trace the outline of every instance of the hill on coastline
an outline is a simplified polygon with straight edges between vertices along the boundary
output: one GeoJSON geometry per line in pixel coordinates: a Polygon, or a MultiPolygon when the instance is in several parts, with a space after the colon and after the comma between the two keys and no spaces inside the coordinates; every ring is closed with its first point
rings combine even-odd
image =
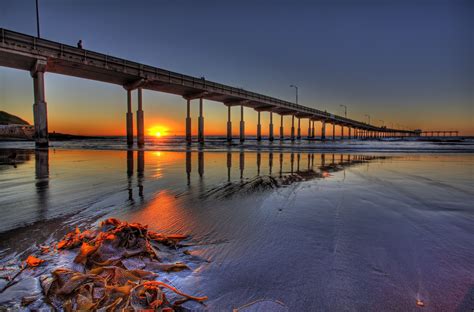
{"type": "Polygon", "coordinates": [[[28,125],[30,124],[26,121],[17,116],[10,114],[4,111],[0,111],[0,125],[6,125],[17,124],[24,125],[28,125]]]}

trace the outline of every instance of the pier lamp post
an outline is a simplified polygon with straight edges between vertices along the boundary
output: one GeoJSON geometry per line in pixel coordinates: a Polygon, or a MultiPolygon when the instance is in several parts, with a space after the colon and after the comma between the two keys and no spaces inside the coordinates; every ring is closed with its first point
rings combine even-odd
{"type": "Polygon", "coordinates": [[[382,127],[385,125],[384,120],[378,120],[382,122],[382,127]]]}
{"type": "Polygon", "coordinates": [[[346,105],[342,105],[341,103],[340,107],[344,107],[344,115],[346,119],[347,117],[347,106],[346,105]]]}
{"type": "Polygon", "coordinates": [[[367,118],[368,116],[368,123],[370,126],[370,115],[366,114],[365,115],[367,118]]]}
{"type": "Polygon", "coordinates": [[[39,6],[38,2],[39,0],[34,1],[36,2],[36,14],[37,30],[37,37],[40,38],[40,30],[39,13],[39,6]]]}
{"type": "Polygon", "coordinates": [[[295,88],[296,100],[295,102],[298,106],[298,86],[291,84],[293,85],[290,85],[291,88],[295,88]]]}

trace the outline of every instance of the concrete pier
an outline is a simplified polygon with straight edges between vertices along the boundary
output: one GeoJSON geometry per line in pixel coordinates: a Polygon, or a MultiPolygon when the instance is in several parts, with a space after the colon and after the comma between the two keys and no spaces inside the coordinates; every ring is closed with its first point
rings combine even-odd
{"type": "Polygon", "coordinates": [[[313,119],[312,124],[312,130],[311,137],[314,138],[315,138],[315,122],[313,119]]]}
{"type": "Polygon", "coordinates": [[[244,107],[245,106],[241,105],[241,113],[240,130],[240,141],[242,144],[245,140],[245,129],[244,112],[244,107]]]}
{"type": "Polygon", "coordinates": [[[273,141],[274,140],[273,125],[273,114],[274,113],[270,112],[270,116],[269,131],[269,141],[273,141]]]}
{"type": "Polygon", "coordinates": [[[204,144],[204,126],[203,107],[203,98],[199,98],[199,108],[198,127],[198,142],[202,144],[203,142],[204,144]]]}
{"type": "Polygon", "coordinates": [[[280,140],[284,140],[284,134],[283,119],[283,115],[279,116],[281,117],[280,124],[280,140]]]}
{"type": "Polygon", "coordinates": [[[341,125],[341,140],[345,139],[344,138],[344,126],[341,125]]]}
{"type": "Polygon", "coordinates": [[[258,111],[258,115],[257,132],[257,141],[261,141],[261,115],[260,111],[258,111]]]}
{"type": "Polygon", "coordinates": [[[190,99],[187,99],[187,109],[186,126],[186,140],[187,144],[191,144],[192,143],[191,126],[190,106],[190,99]]]}
{"type": "Polygon", "coordinates": [[[137,144],[139,147],[143,147],[145,142],[144,139],[144,114],[142,104],[142,88],[138,88],[137,90],[138,98],[137,120],[137,144]]]}
{"type": "Polygon", "coordinates": [[[332,139],[334,142],[335,138],[335,125],[336,127],[335,123],[332,123],[332,139]]]}
{"type": "Polygon", "coordinates": [[[326,140],[326,121],[324,120],[322,120],[321,135],[321,140],[326,140]]]}
{"type": "Polygon", "coordinates": [[[228,110],[227,131],[227,141],[230,142],[232,141],[232,130],[231,113],[231,105],[229,105],[227,106],[228,110]]]}
{"type": "MultiPolygon", "coordinates": [[[[44,74],[46,69],[53,73],[98,81],[123,86],[127,91],[127,102],[126,122],[127,143],[133,146],[133,114],[131,108],[131,91],[140,88],[182,96],[188,100],[186,122],[186,142],[191,144],[191,119],[189,109],[189,100],[200,99],[200,113],[198,123],[198,139],[199,143],[204,143],[204,118],[202,112],[202,103],[204,99],[237,105],[242,105],[260,111],[270,111],[280,114],[292,116],[291,140],[295,139],[294,118],[306,118],[323,121],[354,128],[357,137],[366,139],[371,138],[418,136],[421,134],[443,136],[451,135],[458,132],[451,130],[433,130],[429,131],[413,130],[406,130],[374,126],[363,122],[332,114],[328,112],[282,100],[276,98],[221,84],[204,79],[181,74],[92,51],[87,51],[64,44],[43,39],[1,28],[0,66],[29,71],[34,81],[34,101],[33,110],[35,125],[35,137],[37,146],[48,146],[47,104],[45,100],[44,83],[44,74]]],[[[140,146],[144,144],[144,126],[143,109],[139,108],[137,112],[137,140],[140,146]]],[[[257,133],[257,138],[261,139],[261,125],[257,133]]],[[[300,125],[298,131],[298,139],[302,138],[300,125]]],[[[314,127],[308,127],[312,129],[308,137],[314,137],[312,132],[314,127]]]]}
{"type": "Polygon", "coordinates": [[[302,119],[298,118],[298,122],[297,133],[297,139],[300,140],[301,138],[301,128],[300,126],[301,120],[302,119]]]}
{"type": "Polygon", "coordinates": [[[37,60],[30,72],[33,79],[34,93],[33,116],[34,114],[35,142],[36,147],[48,147],[49,143],[48,127],[47,110],[47,104],[45,100],[44,75],[46,68],[46,61],[41,60],[37,60]]]}
{"type": "Polygon", "coordinates": [[[291,140],[294,141],[295,139],[295,132],[294,121],[295,117],[296,116],[292,115],[292,119],[291,134],[291,140]]]}
{"type": "Polygon", "coordinates": [[[352,128],[350,127],[348,127],[348,139],[352,139],[352,128]]]}

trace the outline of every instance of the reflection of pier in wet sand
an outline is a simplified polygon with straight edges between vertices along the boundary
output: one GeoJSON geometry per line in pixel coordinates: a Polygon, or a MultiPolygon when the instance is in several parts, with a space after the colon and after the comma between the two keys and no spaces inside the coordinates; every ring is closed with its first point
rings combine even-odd
{"type": "MultiPolygon", "coordinates": [[[[160,157],[165,157],[168,153],[173,159],[173,164],[184,169],[187,188],[193,189],[202,195],[208,194],[209,190],[221,187],[223,182],[227,185],[235,185],[239,188],[250,185],[255,187],[259,184],[265,184],[268,189],[287,185],[298,182],[330,177],[330,173],[344,170],[349,167],[379,159],[387,158],[387,156],[376,156],[341,154],[323,154],[286,152],[218,152],[188,151],[186,152],[162,152],[160,157]],[[198,186],[198,189],[194,189],[194,185],[198,186]],[[193,166],[197,167],[193,172],[193,166]],[[218,163],[222,162],[222,166],[218,163]]],[[[55,166],[55,161],[50,162],[51,152],[47,150],[38,149],[34,151],[7,151],[1,155],[0,164],[7,165],[11,168],[13,155],[16,155],[14,165],[19,166],[27,163],[31,156],[34,155],[34,183],[37,201],[36,220],[42,220],[46,218],[51,202],[51,181],[50,166],[55,166]]],[[[145,203],[145,183],[150,183],[148,189],[149,195],[160,190],[153,187],[154,178],[147,174],[147,166],[153,166],[153,152],[128,150],[124,152],[118,151],[123,155],[126,177],[126,185],[125,189],[128,193],[128,200],[133,203],[138,199],[140,203],[145,203]]]]}
{"type": "MultiPolygon", "coordinates": [[[[342,171],[349,167],[355,166],[361,164],[368,164],[371,160],[384,159],[388,156],[374,156],[342,154],[319,154],[309,153],[305,154],[299,153],[278,153],[278,157],[273,152],[263,153],[267,157],[268,161],[267,174],[262,175],[262,152],[250,153],[241,152],[228,152],[225,154],[226,160],[226,170],[221,170],[226,173],[226,184],[217,186],[205,191],[205,195],[209,195],[226,189],[226,195],[231,195],[227,191],[231,187],[233,192],[239,192],[235,187],[248,191],[249,187],[255,190],[261,189],[258,184],[264,185],[264,188],[273,188],[291,184],[297,182],[326,178],[332,173],[342,171]],[[253,155],[256,154],[255,161],[255,167],[251,167],[246,170],[246,155],[253,155]],[[238,158],[238,163],[239,175],[233,179],[232,174],[232,168],[234,164],[233,158],[238,158]],[[277,158],[277,172],[274,171],[275,162],[275,158],[277,158]],[[289,163],[284,161],[289,159],[289,163]],[[330,159],[329,163],[326,158],[330,159]]],[[[191,185],[192,175],[191,177],[193,157],[194,152],[186,152],[186,173],[188,186],[191,185]]],[[[204,179],[204,152],[198,152],[198,166],[199,180],[204,179]]]]}
{"type": "MultiPolygon", "coordinates": [[[[140,150],[136,152],[137,154],[137,177],[138,193],[140,198],[143,199],[144,194],[143,193],[144,188],[143,185],[145,174],[144,176],[145,168],[145,152],[142,150],[140,150]]],[[[129,196],[129,200],[133,201],[133,184],[134,162],[134,151],[128,149],[127,154],[127,188],[129,196]]]]}

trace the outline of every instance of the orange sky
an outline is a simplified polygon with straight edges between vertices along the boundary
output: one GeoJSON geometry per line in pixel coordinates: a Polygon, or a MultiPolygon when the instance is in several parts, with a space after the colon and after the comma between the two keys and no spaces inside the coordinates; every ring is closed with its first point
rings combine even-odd
{"type": "MultiPolygon", "coordinates": [[[[49,131],[82,135],[125,135],[126,92],[121,87],[97,82],[51,74],[46,75],[46,98],[48,105],[49,131]]],[[[354,105],[348,104],[348,117],[366,121],[365,113],[370,111],[372,124],[381,125],[383,119],[387,126],[399,124],[410,129],[419,128],[426,130],[459,130],[462,135],[474,135],[472,108],[460,109],[466,105],[458,105],[458,109],[449,109],[449,105],[444,109],[425,109],[431,105],[427,103],[414,104],[410,110],[399,110],[396,106],[388,101],[386,105],[381,104],[369,107],[362,104],[354,105]]],[[[163,127],[168,129],[168,135],[184,135],[186,101],[178,96],[144,90],[143,107],[144,105],[146,135],[152,127],[163,127]]],[[[27,72],[9,69],[0,68],[0,80],[7,82],[0,89],[0,109],[16,115],[32,123],[32,82],[27,72]],[[2,79],[8,76],[8,80],[2,79]]],[[[224,135],[226,131],[227,107],[218,102],[204,101],[205,135],[224,135]]],[[[245,107],[246,135],[256,135],[257,111],[245,107]]],[[[343,114],[338,102],[311,106],[338,114],[343,114]]],[[[240,116],[240,107],[232,107],[233,134],[238,136],[240,116]]],[[[198,100],[192,101],[192,123],[193,135],[197,135],[198,100]]],[[[263,111],[261,118],[263,135],[268,134],[269,113],[263,111]]],[[[280,115],[273,114],[274,134],[279,135],[280,115]]],[[[285,136],[290,134],[291,117],[285,116],[284,121],[285,136]]],[[[303,136],[307,133],[308,120],[303,118],[301,127],[303,136]]],[[[136,92],[133,92],[134,121],[136,121],[136,92]]],[[[316,122],[316,135],[321,132],[321,124],[316,122]]],[[[332,134],[332,126],[327,126],[327,134],[332,134]]],[[[336,134],[340,134],[340,127],[336,127],[336,134]]],[[[305,104],[311,101],[305,100],[305,104]]]]}

